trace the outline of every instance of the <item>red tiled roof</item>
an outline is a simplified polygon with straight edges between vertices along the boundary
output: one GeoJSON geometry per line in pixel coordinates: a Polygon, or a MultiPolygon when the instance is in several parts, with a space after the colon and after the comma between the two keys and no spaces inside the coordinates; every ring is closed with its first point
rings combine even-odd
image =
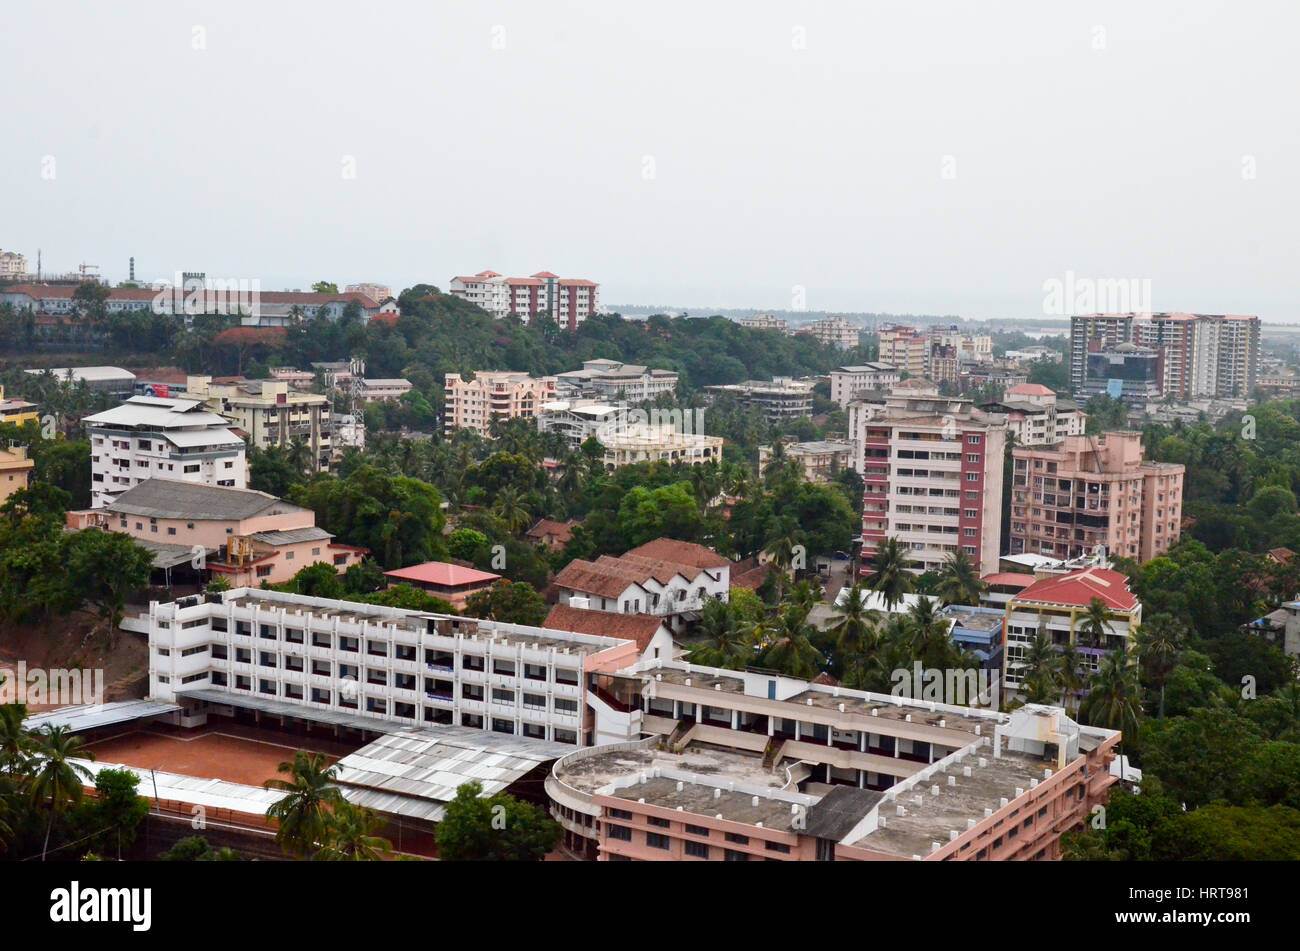
{"type": "Polygon", "coordinates": [[[1268,551],[1267,555],[1277,562],[1287,563],[1295,556],[1295,552],[1285,547],[1280,547],[1268,551]]]}
{"type": "Polygon", "coordinates": [[[386,577],[409,581],[414,581],[448,587],[453,587],[499,580],[501,576],[495,574],[444,562],[428,562],[422,564],[385,572],[386,577]]]}
{"type": "Polygon", "coordinates": [[[531,276],[535,278],[557,279],[558,275],[548,271],[541,271],[531,276]]]}
{"type": "Polygon", "coordinates": [[[1031,601],[1087,607],[1093,597],[1099,598],[1111,609],[1117,611],[1130,611],[1137,607],[1139,599],[1127,588],[1127,579],[1123,574],[1109,569],[1092,567],[1035,582],[1015,596],[1017,602],[1031,601]]]}
{"type": "Polygon", "coordinates": [[[572,527],[578,523],[575,519],[568,522],[562,522],[546,519],[541,519],[526,533],[528,537],[541,539],[549,537],[561,545],[567,544],[572,539],[572,527]]]}
{"type": "Polygon", "coordinates": [[[1033,395],[1037,396],[1050,395],[1054,395],[1054,391],[1047,387],[1040,384],[1024,383],[1022,384],[1017,384],[1007,388],[1004,392],[1004,396],[1019,395],[1033,395]]]}
{"type": "Polygon", "coordinates": [[[640,586],[645,579],[644,572],[632,572],[625,566],[595,563],[575,558],[555,576],[554,584],[559,588],[616,599],[631,585],[640,586]]]}
{"type": "Polygon", "coordinates": [[[991,586],[996,585],[1018,586],[1025,588],[1035,583],[1036,579],[1034,575],[1030,574],[1007,572],[998,572],[984,576],[979,580],[991,586]]]}
{"type": "Polygon", "coordinates": [[[725,557],[702,545],[665,538],[660,538],[630,550],[624,554],[669,561],[701,568],[717,568],[730,566],[731,562],[725,557]]]}
{"type": "Polygon", "coordinates": [[[633,640],[641,651],[645,651],[654,636],[663,625],[660,618],[643,614],[619,614],[605,611],[575,608],[569,605],[557,604],[551,610],[542,627],[550,629],[633,640]]]}

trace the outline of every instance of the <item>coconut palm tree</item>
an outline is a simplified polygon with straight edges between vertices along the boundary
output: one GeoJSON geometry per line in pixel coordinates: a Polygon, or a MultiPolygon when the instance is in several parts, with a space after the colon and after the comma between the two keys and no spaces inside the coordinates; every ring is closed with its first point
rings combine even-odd
{"type": "Polygon", "coordinates": [[[950,637],[951,622],[937,613],[937,601],[922,595],[905,617],[911,633],[911,644],[914,656],[921,661],[924,667],[941,670],[959,665],[962,658],[950,637]]]}
{"type": "Polygon", "coordinates": [[[1045,703],[1058,693],[1061,682],[1061,654],[1054,646],[1050,635],[1045,627],[1041,626],[1026,648],[1022,662],[1020,691],[1030,703],[1045,703]]]}
{"type": "Polygon", "coordinates": [[[289,775],[289,780],[273,779],[264,782],[264,788],[286,791],[286,795],[269,807],[266,814],[278,823],[276,838],[283,850],[302,855],[320,847],[327,837],[331,807],[337,807],[343,800],[341,793],[333,783],[337,774],[337,766],[328,765],[326,757],[320,754],[299,750],[291,761],[279,763],[278,772],[289,775]]]}
{"type": "Polygon", "coordinates": [[[796,606],[787,606],[781,612],[769,633],[771,643],[764,655],[763,664],[789,676],[804,679],[810,679],[816,676],[823,660],[821,653],[814,647],[811,640],[814,630],[806,621],[806,616],[796,606]]]}
{"type": "Polygon", "coordinates": [[[1091,648],[1098,649],[1104,647],[1106,638],[1111,633],[1110,613],[1106,604],[1100,597],[1093,597],[1090,601],[1079,625],[1079,632],[1085,635],[1091,648]]]}
{"type": "Polygon", "coordinates": [[[1092,681],[1090,690],[1081,707],[1081,713],[1089,724],[1122,731],[1126,735],[1136,735],[1141,713],[1141,690],[1136,667],[1130,664],[1126,648],[1121,647],[1106,656],[1092,681]]]}
{"type": "Polygon", "coordinates": [[[1167,615],[1161,614],[1153,617],[1139,628],[1135,640],[1135,652],[1142,667],[1148,671],[1152,680],[1159,684],[1160,692],[1158,711],[1159,720],[1163,722],[1166,683],[1176,664],[1182,645],[1182,632],[1172,618],[1167,615]]]}
{"type": "Polygon", "coordinates": [[[342,801],[334,808],[328,824],[327,841],[313,856],[314,861],[377,861],[392,853],[391,842],[377,834],[384,826],[383,820],[370,809],[342,801]]]}
{"type": "Polygon", "coordinates": [[[836,618],[829,626],[829,630],[836,634],[838,650],[847,658],[856,658],[873,651],[879,642],[880,636],[878,626],[879,614],[869,607],[867,589],[860,583],[855,583],[847,589],[842,603],[837,602],[833,609],[836,618]]]}
{"type": "Polygon", "coordinates": [[[700,629],[704,641],[689,654],[690,662],[709,666],[740,669],[753,661],[752,639],[739,623],[734,609],[720,598],[710,597],[705,602],[701,612],[700,629]]]}
{"type": "Polygon", "coordinates": [[[85,783],[93,781],[92,772],[76,759],[94,759],[93,754],[83,748],[83,739],[68,732],[65,726],[51,726],[33,734],[34,745],[29,785],[31,801],[35,804],[49,800],[50,813],[42,849],[42,862],[46,857],[50,834],[56,815],[62,812],[69,802],[79,802],[83,796],[85,783]]]}
{"type": "Polygon", "coordinates": [[[783,599],[789,571],[793,568],[804,568],[801,560],[804,550],[800,542],[802,537],[794,517],[786,515],[780,518],[772,518],[767,527],[767,541],[762,551],[767,554],[780,573],[778,580],[778,598],[783,599]]]}
{"type": "Polygon", "coordinates": [[[1062,706],[1068,709],[1072,707],[1077,710],[1080,692],[1088,685],[1088,675],[1082,659],[1074,646],[1068,644],[1061,649],[1058,672],[1062,706]]]}
{"type": "Polygon", "coordinates": [[[872,570],[867,579],[867,585],[873,590],[880,592],[887,609],[892,611],[895,606],[903,600],[903,595],[911,592],[915,585],[914,578],[908,569],[909,561],[906,551],[895,537],[888,537],[878,547],[872,559],[871,566],[872,570]]]}
{"type": "Polygon", "coordinates": [[[977,568],[964,550],[960,549],[948,555],[940,574],[940,578],[935,594],[947,603],[978,606],[981,594],[987,589],[987,585],[980,580],[977,568]]]}
{"type": "Polygon", "coordinates": [[[505,486],[498,491],[495,503],[493,507],[493,512],[506,526],[507,530],[516,535],[525,530],[532,524],[532,517],[518,491],[513,486],[505,486]]]}
{"type": "Polygon", "coordinates": [[[5,773],[11,775],[22,772],[25,763],[34,746],[33,738],[22,726],[27,714],[25,705],[15,703],[0,705],[0,768],[5,773]]]}
{"type": "Polygon", "coordinates": [[[818,581],[814,579],[805,578],[792,585],[787,596],[789,603],[796,605],[806,616],[818,604],[822,601],[824,590],[818,581]]]}

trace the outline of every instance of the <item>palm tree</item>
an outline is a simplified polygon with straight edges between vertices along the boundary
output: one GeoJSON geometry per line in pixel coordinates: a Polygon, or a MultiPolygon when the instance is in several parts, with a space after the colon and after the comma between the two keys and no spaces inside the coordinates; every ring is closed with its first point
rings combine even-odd
{"type": "Polygon", "coordinates": [[[383,820],[370,809],[342,801],[334,809],[328,824],[327,841],[313,856],[314,861],[377,861],[392,853],[391,842],[375,834],[385,826],[383,820]]]}
{"type": "Polygon", "coordinates": [[[841,653],[850,659],[872,652],[879,642],[880,634],[877,626],[879,615],[868,606],[867,589],[860,583],[855,583],[847,589],[842,604],[838,600],[833,609],[836,619],[831,622],[828,629],[837,635],[837,646],[841,653]]]}
{"type": "Polygon", "coordinates": [[[805,578],[795,583],[788,592],[788,601],[797,607],[806,615],[818,604],[821,603],[824,591],[819,582],[814,579],[805,578]]]}
{"type": "Polygon", "coordinates": [[[867,579],[867,585],[873,590],[880,592],[887,609],[892,611],[895,606],[903,600],[903,596],[914,589],[914,578],[908,570],[909,560],[905,551],[894,536],[884,540],[876,551],[872,561],[872,570],[867,579]]]}
{"type": "Polygon", "coordinates": [[[787,606],[782,611],[770,632],[771,644],[764,656],[763,665],[776,669],[789,676],[804,679],[810,679],[816,676],[820,669],[822,655],[813,645],[811,640],[814,630],[806,621],[806,616],[796,606],[787,606]]]}
{"type": "Polygon", "coordinates": [[[949,555],[941,571],[941,577],[936,590],[937,596],[949,603],[978,606],[981,594],[988,588],[980,579],[977,568],[964,550],[959,549],[949,555]]]}
{"type": "Polygon", "coordinates": [[[65,726],[50,726],[34,734],[33,770],[30,779],[30,794],[33,804],[49,799],[50,813],[42,850],[42,862],[46,857],[50,834],[55,817],[63,810],[68,802],[79,802],[83,796],[85,783],[93,780],[91,771],[73,758],[94,760],[93,754],[82,748],[84,742],[81,737],[70,734],[65,726]]]}
{"type": "Polygon", "coordinates": [[[519,492],[511,486],[506,486],[499,490],[492,512],[506,525],[507,530],[516,535],[529,527],[532,523],[532,517],[525,505],[519,492]]]}
{"type": "Polygon", "coordinates": [[[28,755],[32,750],[34,745],[32,737],[22,726],[27,714],[25,705],[13,703],[0,706],[0,764],[7,775],[21,772],[28,755]]]}
{"type": "Polygon", "coordinates": [[[333,783],[337,774],[337,766],[328,765],[326,757],[320,754],[298,750],[292,761],[279,763],[278,772],[290,775],[290,780],[272,779],[264,783],[265,788],[286,791],[286,795],[268,808],[266,815],[278,821],[276,838],[283,849],[302,855],[321,846],[327,836],[329,825],[329,808],[338,806],[343,800],[341,793],[333,783]]]}
{"type": "Polygon", "coordinates": [[[1152,679],[1160,685],[1160,697],[1158,709],[1159,720],[1163,722],[1166,683],[1175,666],[1182,644],[1182,633],[1170,616],[1161,614],[1153,617],[1139,628],[1135,640],[1135,652],[1141,665],[1148,670],[1152,679]]]}
{"type": "Polygon", "coordinates": [[[727,603],[716,597],[710,597],[705,602],[701,613],[700,630],[703,635],[703,642],[693,650],[689,656],[690,662],[710,666],[740,669],[753,661],[752,642],[739,624],[735,610],[727,603]]]}
{"type": "Polygon", "coordinates": [[[769,522],[767,530],[767,541],[762,551],[767,554],[780,573],[778,580],[778,597],[783,598],[788,573],[792,567],[801,568],[805,566],[800,562],[802,548],[796,521],[789,515],[778,518],[774,518],[769,522]]]}
{"type": "Polygon", "coordinates": [[[1026,648],[1022,663],[1020,690],[1031,703],[1045,703],[1056,694],[1061,683],[1061,669],[1062,655],[1054,646],[1050,635],[1042,625],[1026,648]]]}
{"type": "Polygon", "coordinates": [[[1122,731],[1126,735],[1136,735],[1141,711],[1140,699],[1141,691],[1136,668],[1129,663],[1126,649],[1122,646],[1106,656],[1092,682],[1091,688],[1081,707],[1081,713],[1091,725],[1122,731]]]}
{"type": "Polygon", "coordinates": [[[950,636],[951,622],[937,613],[937,602],[929,597],[921,596],[906,617],[911,636],[911,645],[914,656],[921,661],[924,667],[941,670],[959,665],[961,657],[950,636]]]}
{"type": "Polygon", "coordinates": [[[1073,645],[1067,644],[1060,652],[1058,673],[1062,705],[1068,709],[1073,705],[1077,710],[1079,693],[1088,685],[1088,676],[1081,657],[1073,645]]]}
{"type": "Polygon", "coordinates": [[[1094,649],[1102,649],[1111,630],[1109,609],[1104,601],[1098,597],[1093,597],[1089,602],[1087,609],[1080,622],[1079,631],[1087,636],[1089,644],[1094,649]]]}

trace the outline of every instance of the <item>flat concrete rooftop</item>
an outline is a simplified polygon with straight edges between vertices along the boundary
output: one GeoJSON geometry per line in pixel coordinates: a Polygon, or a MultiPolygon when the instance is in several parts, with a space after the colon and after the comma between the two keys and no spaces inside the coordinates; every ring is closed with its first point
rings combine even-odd
{"type": "Polygon", "coordinates": [[[652,748],[633,750],[617,750],[579,758],[556,767],[556,778],[582,792],[591,794],[617,780],[656,769],[669,769],[698,776],[701,781],[724,785],[730,782],[780,789],[786,782],[785,770],[763,769],[761,757],[717,748],[692,745],[678,754],[652,748]]]}
{"type": "MultiPolygon", "coordinates": [[[[1006,750],[996,759],[986,746],[980,751],[987,765],[979,767],[977,757],[971,756],[895,799],[885,799],[879,807],[884,827],[848,844],[905,858],[929,856],[932,843],[948,844],[951,831],[966,833],[968,820],[983,821],[986,807],[996,811],[1002,807],[1001,799],[1015,800],[1017,788],[1027,792],[1034,780],[1043,781],[1051,762],[1043,758],[1006,750]],[[970,778],[963,775],[963,768],[969,766],[972,771],[970,778]],[[906,815],[897,816],[897,806],[903,806],[906,815]],[[955,779],[954,786],[947,785],[949,776],[955,779]],[[933,786],[940,787],[937,795],[931,792],[933,786]]],[[[1007,832],[1019,825],[1021,817],[1006,826],[1007,832]]]]}
{"type": "MultiPolygon", "coordinates": [[[[772,799],[746,792],[732,791],[705,783],[681,782],[672,778],[648,778],[610,794],[634,802],[644,799],[649,804],[703,816],[720,817],[725,820],[754,825],[761,824],[764,828],[779,831],[790,831],[793,817],[797,814],[792,803],[784,799],[772,799]]],[[[800,811],[808,807],[800,805],[800,811]]]]}

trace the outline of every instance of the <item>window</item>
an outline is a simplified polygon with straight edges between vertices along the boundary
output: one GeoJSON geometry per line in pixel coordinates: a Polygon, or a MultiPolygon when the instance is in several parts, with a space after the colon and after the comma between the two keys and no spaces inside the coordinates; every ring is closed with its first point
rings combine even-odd
{"type": "Polygon", "coordinates": [[[688,856],[707,860],[709,857],[709,847],[705,844],[692,841],[685,842],[685,854],[688,856]]]}
{"type": "Polygon", "coordinates": [[[978,481],[979,477],[979,472],[966,472],[966,481],[971,482],[978,481]]]}
{"type": "Polygon", "coordinates": [[[686,824],[685,827],[685,832],[689,834],[707,837],[710,835],[710,830],[706,827],[701,827],[696,825],[686,824]]]}
{"type": "Polygon", "coordinates": [[[661,817],[651,816],[647,818],[648,824],[658,827],[665,828],[670,828],[670,821],[661,817]]]}
{"type": "Polygon", "coordinates": [[[790,853],[790,846],[783,844],[769,841],[765,843],[765,850],[786,854],[790,853]]]}
{"type": "Polygon", "coordinates": [[[631,820],[633,815],[630,811],[619,809],[609,809],[609,815],[613,818],[631,820]]]}
{"type": "Polygon", "coordinates": [[[670,841],[668,836],[656,833],[652,833],[646,832],[646,843],[649,847],[667,850],[670,848],[670,841]]]}
{"type": "Polygon", "coordinates": [[[624,826],[611,824],[607,824],[606,828],[608,838],[623,841],[631,841],[632,835],[631,829],[624,826]]]}
{"type": "Polygon", "coordinates": [[[735,833],[726,833],[725,836],[726,841],[737,844],[749,844],[749,837],[747,836],[735,833]]]}

